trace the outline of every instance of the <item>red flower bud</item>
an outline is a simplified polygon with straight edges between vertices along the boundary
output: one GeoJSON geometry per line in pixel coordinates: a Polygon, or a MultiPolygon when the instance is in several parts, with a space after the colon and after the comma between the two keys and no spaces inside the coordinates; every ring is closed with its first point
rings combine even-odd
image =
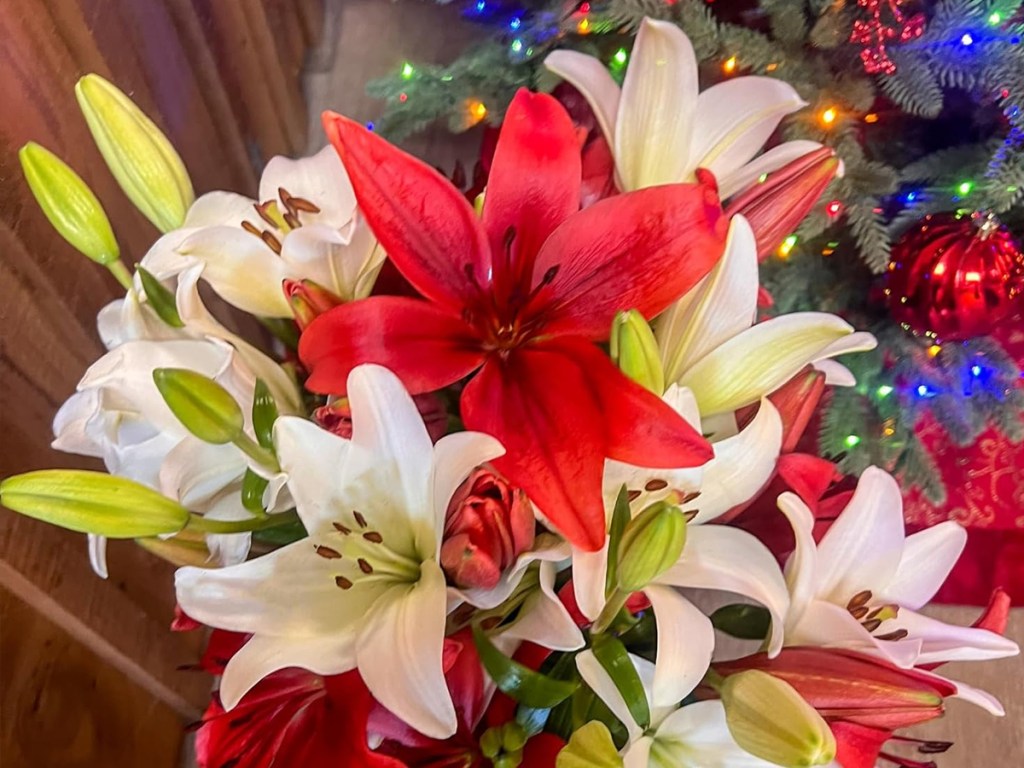
{"type": "MultiPolygon", "coordinates": [[[[313,417],[317,424],[336,435],[348,439],[352,437],[351,410],[347,398],[340,398],[332,403],[315,409],[313,417]]],[[[435,393],[424,393],[412,396],[432,440],[434,443],[447,433],[448,415],[440,398],[435,393]]]]}
{"type": "Polygon", "coordinates": [[[535,520],[531,504],[522,490],[510,486],[505,480],[488,469],[482,467],[475,470],[456,492],[449,503],[441,552],[441,564],[450,581],[459,587],[490,589],[497,584],[502,574],[514,564],[519,555],[534,544],[535,520]]]}
{"type": "Polygon", "coordinates": [[[727,218],[740,213],[748,220],[755,234],[759,259],[763,259],[775,250],[809,213],[840,168],[840,161],[831,148],[823,147],[792,162],[772,174],[763,182],[754,184],[733,198],[725,212],[727,218]]]}
{"type": "Polygon", "coordinates": [[[300,330],[304,330],[318,316],[343,303],[341,299],[312,280],[304,280],[300,281],[285,279],[282,284],[285,296],[288,301],[300,330]]]}

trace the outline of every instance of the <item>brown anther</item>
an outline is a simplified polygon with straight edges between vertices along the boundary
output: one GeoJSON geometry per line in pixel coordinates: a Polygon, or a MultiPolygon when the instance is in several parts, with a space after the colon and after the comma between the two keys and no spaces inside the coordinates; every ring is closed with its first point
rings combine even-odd
{"type": "Polygon", "coordinates": [[[649,492],[659,491],[668,487],[668,482],[662,479],[654,479],[649,481],[645,484],[644,489],[649,492]]]}
{"type": "Polygon", "coordinates": [[[275,205],[275,201],[272,200],[254,204],[254,208],[259,216],[272,227],[277,228],[278,224],[270,215],[268,211],[271,207],[275,205]]]}
{"type": "Polygon", "coordinates": [[[638,490],[629,490],[627,494],[627,498],[629,502],[634,501],[642,495],[642,491],[638,490]]]}
{"type": "Polygon", "coordinates": [[[904,639],[909,635],[909,631],[905,629],[901,629],[882,635],[876,636],[875,640],[890,641],[896,641],[904,639]]]}
{"type": "Polygon", "coordinates": [[[872,620],[866,621],[861,624],[868,633],[872,633],[880,627],[883,621],[876,619],[872,620]]]}
{"type": "Polygon", "coordinates": [[[363,573],[368,575],[373,573],[373,569],[370,563],[366,560],[362,558],[358,558],[358,564],[360,569],[363,573]]]}
{"type": "Polygon", "coordinates": [[[383,542],[383,537],[379,532],[371,531],[363,534],[364,539],[373,543],[379,544],[383,542]]]}
{"type": "Polygon", "coordinates": [[[317,545],[315,549],[316,554],[321,557],[327,559],[342,559],[342,554],[336,550],[330,547],[322,545],[317,545]]]}
{"type": "Polygon", "coordinates": [[[857,620],[859,621],[865,618],[869,612],[869,608],[866,606],[861,606],[849,610],[850,614],[857,620]]]}
{"type": "Polygon", "coordinates": [[[684,518],[687,523],[691,522],[694,519],[698,516],[700,510],[689,510],[684,513],[684,518]]]}
{"type": "Polygon", "coordinates": [[[309,200],[302,198],[293,196],[289,196],[286,204],[289,209],[293,211],[305,212],[309,213],[316,214],[321,212],[321,208],[309,200]]]}
{"type": "Polygon", "coordinates": [[[336,530],[344,535],[350,535],[352,530],[342,524],[337,522],[333,522],[333,526],[336,530]]]}
{"type": "Polygon", "coordinates": [[[701,495],[701,491],[695,491],[684,495],[683,494],[680,504],[686,504],[695,500],[701,495]]]}
{"type": "Polygon", "coordinates": [[[261,234],[261,238],[266,245],[278,255],[282,252],[282,246],[279,240],[272,234],[269,232],[265,231],[261,234]]]}
{"type": "Polygon", "coordinates": [[[847,606],[848,610],[852,610],[858,607],[865,605],[872,597],[872,592],[869,590],[864,590],[854,595],[849,602],[847,606]]]}
{"type": "Polygon", "coordinates": [[[342,589],[347,590],[353,586],[353,582],[347,578],[339,575],[335,577],[335,581],[336,585],[342,589]]]}
{"type": "Polygon", "coordinates": [[[283,217],[286,223],[293,229],[301,227],[301,223],[295,214],[289,211],[283,214],[283,217]]]}
{"type": "Polygon", "coordinates": [[[256,236],[262,239],[263,232],[253,224],[251,222],[243,220],[241,223],[241,227],[247,232],[256,236]]]}
{"type": "Polygon", "coordinates": [[[358,525],[363,528],[366,528],[368,524],[364,516],[358,511],[353,511],[353,515],[358,525]]]}

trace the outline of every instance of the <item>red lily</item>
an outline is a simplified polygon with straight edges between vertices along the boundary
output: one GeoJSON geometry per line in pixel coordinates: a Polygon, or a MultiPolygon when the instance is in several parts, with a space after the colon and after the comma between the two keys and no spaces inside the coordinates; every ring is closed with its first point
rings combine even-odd
{"type": "Polygon", "coordinates": [[[481,220],[444,177],[348,119],[329,113],[323,117],[327,134],[342,158],[367,221],[399,271],[427,300],[379,295],[338,307],[316,319],[302,336],[299,353],[311,374],[306,386],[317,392],[342,393],[350,369],[367,361],[390,367],[413,393],[437,390],[480,370],[464,389],[460,407],[466,428],[494,434],[509,452],[495,466],[528,495],[570,542],[589,551],[601,548],[606,534],[601,482],[605,457],[643,466],[670,468],[700,465],[713,455],[707,442],[656,396],[625,378],[593,342],[606,339],[616,312],[634,307],[648,318],[660,312],[705,276],[723,252],[726,226],[710,178],[702,185],[668,185],[609,198],[580,211],[581,160],[574,128],[563,108],[551,97],[522,90],[510,105],[495,154],[481,220]]]}

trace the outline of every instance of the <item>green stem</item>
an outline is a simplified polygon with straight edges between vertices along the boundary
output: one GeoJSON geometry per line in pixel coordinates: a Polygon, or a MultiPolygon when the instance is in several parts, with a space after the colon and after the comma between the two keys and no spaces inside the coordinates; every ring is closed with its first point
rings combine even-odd
{"type": "Polygon", "coordinates": [[[723,676],[710,667],[705,674],[701,684],[709,687],[718,692],[720,691],[721,687],[725,680],[724,676],[723,676]]]}
{"type": "Polygon", "coordinates": [[[132,275],[122,261],[118,260],[106,265],[108,269],[126,290],[131,290],[133,286],[132,275]]]}
{"type": "Polygon", "coordinates": [[[629,593],[616,588],[609,597],[603,610],[591,628],[591,635],[600,634],[606,631],[623,608],[629,597],[629,593]]]}
{"type": "Polygon", "coordinates": [[[275,472],[280,472],[280,466],[274,454],[261,446],[242,432],[233,442],[239,448],[255,461],[261,465],[269,468],[275,472]]]}
{"type": "Polygon", "coordinates": [[[218,534],[244,533],[292,524],[299,519],[297,513],[293,511],[259,518],[237,521],[227,521],[215,520],[193,513],[186,527],[189,530],[218,534]]]}

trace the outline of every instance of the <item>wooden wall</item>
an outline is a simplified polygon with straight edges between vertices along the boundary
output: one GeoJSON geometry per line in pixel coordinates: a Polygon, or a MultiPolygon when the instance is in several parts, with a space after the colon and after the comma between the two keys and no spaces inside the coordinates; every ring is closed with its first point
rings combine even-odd
{"type": "MultiPolygon", "coordinates": [[[[306,147],[307,115],[301,80],[306,51],[317,43],[323,25],[321,0],[1,0],[0,11],[0,293],[0,477],[35,468],[96,465],[49,449],[51,419],[87,366],[103,352],[94,327],[96,311],[121,292],[105,271],[80,256],[53,232],[32,199],[18,169],[17,149],[28,140],[38,141],[61,156],[89,182],[108,211],[127,261],[138,260],[158,234],[125,200],[93,144],[74,100],[73,85],[82,74],[95,71],[120,85],[167,132],[189,167],[197,193],[219,188],[254,194],[260,165],[275,154],[300,154],[306,147]]],[[[0,509],[0,643],[2,647],[0,762],[3,766],[172,766],[178,761],[182,722],[196,718],[208,700],[210,679],[177,668],[195,661],[202,638],[167,631],[173,612],[172,568],[127,541],[110,545],[110,581],[99,580],[89,570],[84,539],[0,509]]]]}

